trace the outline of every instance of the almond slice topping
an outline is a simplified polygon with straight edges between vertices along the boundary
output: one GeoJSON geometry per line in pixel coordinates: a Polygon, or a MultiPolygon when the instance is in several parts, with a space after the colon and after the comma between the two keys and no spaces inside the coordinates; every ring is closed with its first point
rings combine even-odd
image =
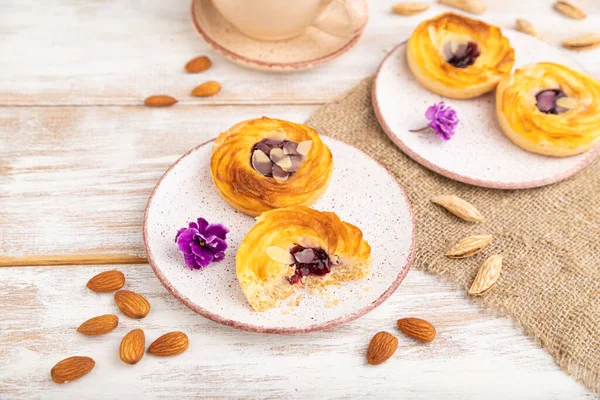
{"type": "Polygon", "coordinates": [[[280,167],[278,165],[274,165],[272,170],[273,178],[279,183],[284,183],[289,177],[289,173],[285,171],[280,167]]]}
{"type": "Polygon", "coordinates": [[[562,97],[558,99],[557,98],[556,102],[556,106],[570,110],[575,108],[577,107],[579,103],[577,99],[570,97],[562,97]]]}
{"type": "Polygon", "coordinates": [[[254,150],[252,157],[252,167],[259,173],[265,176],[272,173],[272,165],[271,161],[267,155],[261,150],[254,150]]]}
{"type": "Polygon", "coordinates": [[[299,143],[296,149],[296,152],[304,156],[307,156],[309,152],[312,147],[313,141],[311,140],[306,140],[299,143]]]}
{"type": "Polygon", "coordinates": [[[278,129],[268,132],[265,136],[265,138],[269,139],[274,140],[284,141],[286,138],[286,132],[282,128],[278,128],[278,129]]]}
{"type": "Polygon", "coordinates": [[[276,162],[277,165],[284,170],[288,169],[292,167],[292,161],[290,157],[286,155],[285,157],[276,162]]]}
{"type": "Polygon", "coordinates": [[[293,155],[287,156],[290,158],[291,164],[289,167],[282,167],[283,170],[289,173],[292,173],[298,171],[302,165],[303,161],[303,156],[296,154],[297,155],[293,155]]]}
{"type": "Polygon", "coordinates": [[[280,263],[288,265],[292,265],[295,261],[293,257],[290,252],[276,246],[271,246],[266,249],[267,255],[273,260],[280,263]]]}
{"type": "Polygon", "coordinates": [[[279,148],[273,148],[270,153],[270,159],[276,164],[277,164],[283,159],[287,157],[287,155],[285,154],[283,149],[279,148]]]}

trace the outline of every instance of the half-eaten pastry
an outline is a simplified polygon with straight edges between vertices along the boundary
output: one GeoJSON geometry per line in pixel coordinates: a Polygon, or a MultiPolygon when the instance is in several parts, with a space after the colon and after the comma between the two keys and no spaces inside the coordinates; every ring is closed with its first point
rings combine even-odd
{"type": "Polygon", "coordinates": [[[338,285],[345,281],[362,279],[369,275],[371,262],[371,250],[360,229],[349,223],[341,221],[337,215],[331,212],[320,212],[304,206],[294,206],[265,212],[257,219],[257,223],[246,235],[239,248],[236,257],[236,266],[237,276],[244,295],[254,310],[263,311],[276,306],[279,300],[287,298],[302,288],[321,290],[330,285],[338,285]]]}

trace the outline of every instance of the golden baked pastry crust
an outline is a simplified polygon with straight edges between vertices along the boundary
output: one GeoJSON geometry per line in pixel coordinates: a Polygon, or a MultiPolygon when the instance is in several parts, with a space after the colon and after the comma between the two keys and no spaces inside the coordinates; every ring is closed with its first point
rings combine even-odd
{"type": "Polygon", "coordinates": [[[337,215],[331,212],[322,212],[303,206],[294,206],[265,212],[257,219],[257,223],[246,235],[237,251],[236,260],[237,277],[244,294],[253,308],[258,311],[263,311],[276,305],[277,301],[288,297],[303,287],[320,289],[330,285],[366,277],[370,271],[371,257],[371,250],[360,229],[349,223],[341,221],[337,215]],[[292,285],[287,278],[293,276],[296,271],[295,266],[274,260],[269,254],[269,248],[274,247],[282,250],[293,260],[289,250],[297,245],[308,248],[325,250],[331,263],[331,272],[323,276],[308,275],[299,282],[292,285]]]}
{"type": "Polygon", "coordinates": [[[407,59],[409,67],[422,86],[435,93],[452,98],[464,99],[476,97],[494,89],[501,78],[509,74],[514,63],[514,51],[508,39],[502,35],[501,29],[483,22],[452,13],[445,13],[434,18],[423,22],[414,30],[408,42],[407,49],[407,59]],[[476,58],[474,63],[464,68],[455,67],[447,61],[448,51],[452,51],[452,43],[466,43],[470,41],[476,43],[480,51],[480,55],[476,58]]]}
{"type": "Polygon", "coordinates": [[[502,80],[498,86],[496,94],[496,112],[502,130],[514,143],[528,151],[551,156],[562,157],[579,154],[589,150],[600,142],[600,83],[590,76],[573,70],[562,65],[551,63],[539,63],[527,65],[516,70],[514,74],[502,80]],[[576,100],[576,107],[565,112],[557,114],[543,113],[538,109],[536,95],[542,91],[560,89],[568,97],[576,100]]]}
{"type": "Polygon", "coordinates": [[[311,205],[325,192],[330,181],[333,168],[333,160],[329,148],[323,143],[315,130],[305,125],[265,117],[238,123],[227,131],[220,134],[214,143],[211,159],[211,172],[218,191],[223,198],[233,207],[246,214],[256,216],[268,210],[296,205],[311,205]],[[283,183],[279,183],[272,177],[265,177],[253,169],[251,162],[253,146],[273,133],[281,130],[285,131],[286,140],[298,143],[312,139],[312,145],[300,168],[283,183]]]}

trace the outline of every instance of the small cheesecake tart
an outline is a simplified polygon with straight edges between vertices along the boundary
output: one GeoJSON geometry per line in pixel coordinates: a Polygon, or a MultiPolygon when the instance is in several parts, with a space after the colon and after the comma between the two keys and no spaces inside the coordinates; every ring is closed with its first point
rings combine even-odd
{"type": "Polygon", "coordinates": [[[506,136],[517,145],[530,152],[557,157],[565,157],[583,153],[597,145],[600,140],[600,83],[592,77],[559,64],[544,62],[525,66],[516,70],[514,74],[505,78],[499,83],[496,94],[496,112],[499,123],[506,136]]]}
{"type": "Polygon", "coordinates": [[[492,91],[501,79],[510,73],[514,63],[514,51],[508,39],[503,36],[501,29],[483,22],[452,13],[446,13],[422,22],[412,33],[407,46],[407,60],[409,68],[422,86],[435,93],[447,97],[461,99],[473,98],[492,91]]]}
{"type": "Polygon", "coordinates": [[[257,311],[263,311],[276,306],[278,301],[287,298],[304,287],[315,290],[322,290],[330,285],[339,285],[346,281],[362,279],[369,275],[371,262],[371,248],[363,238],[361,230],[352,224],[341,221],[337,215],[331,212],[322,212],[303,206],[294,206],[265,212],[257,219],[257,223],[246,235],[237,251],[236,260],[237,277],[243,292],[252,308],[257,311]]]}
{"type": "Polygon", "coordinates": [[[329,184],[333,169],[333,159],[330,149],[324,144],[315,130],[305,125],[264,117],[238,123],[218,136],[212,149],[211,162],[212,177],[219,193],[227,203],[236,209],[248,215],[255,216],[269,210],[297,205],[311,205],[324,193],[329,184]]]}

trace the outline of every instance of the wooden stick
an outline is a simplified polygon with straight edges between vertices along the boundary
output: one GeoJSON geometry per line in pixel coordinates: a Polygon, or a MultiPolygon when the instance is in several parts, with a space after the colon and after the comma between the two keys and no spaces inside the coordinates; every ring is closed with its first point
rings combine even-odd
{"type": "Polygon", "coordinates": [[[12,257],[0,256],[0,267],[23,266],[44,266],[67,265],[88,265],[111,264],[144,264],[148,263],[147,258],[125,254],[73,254],[71,255],[29,255],[17,257],[12,257]]]}

